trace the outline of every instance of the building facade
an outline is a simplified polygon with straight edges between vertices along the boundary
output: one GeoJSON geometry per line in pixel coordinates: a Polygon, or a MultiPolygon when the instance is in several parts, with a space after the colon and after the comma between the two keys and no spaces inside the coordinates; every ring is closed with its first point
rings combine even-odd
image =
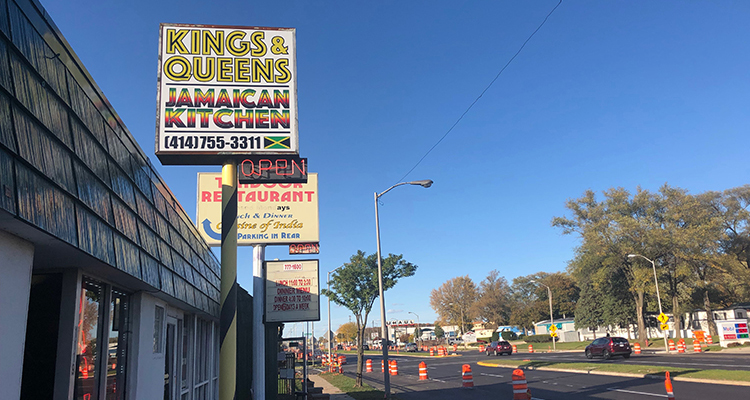
{"type": "Polygon", "coordinates": [[[219,264],[185,212],[46,12],[37,0],[0,0],[0,225],[0,386],[3,399],[214,399],[218,397],[218,364],[219,264]]]}

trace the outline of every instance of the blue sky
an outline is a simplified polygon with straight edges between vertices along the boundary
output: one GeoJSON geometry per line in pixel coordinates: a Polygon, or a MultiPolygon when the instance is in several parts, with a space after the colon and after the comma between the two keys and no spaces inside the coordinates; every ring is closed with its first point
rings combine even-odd
{"type": "MultiPolygon", "coordinates": [[[[549,226],[552,217],[566,215],[565,201],[579,196],[588,188],[599,192],[611,187],[657,189],[666,182],[696,193],[745,185],[750,168],[743,148],[747,148],[750,98],[750,2],[740,1],[565,1],[478,103],[406,180],[433,179],[433,188],[402,186],[383,197],[380,209],[383,253],[398,253],[419,266],[418,273],[385,293],[389,319],[410,319],[416,312],[425,323],[437,317],[429,305],[429,292],[451,278],[467,274],[478,283],[494,268],[509,280],[521,275],[564,270],[578,241],[549,226]]],[[[189,214],[194,214],[197,172],[218,172],[220,167],[161,166],[154,154],[159,22],[296,28],[300,152],[320,179],[321,278],[360,249],[375,252],[374,195],[399,181],[455,122],[532,33],[558,1],[402,1],[166,2],[156,1],[45,0],[41,2],[189,214]]],[[[243,287],[252,288],[251,249],[241,248],[238,280],[243,287]]],[[[349,320],[348,311],[333,306],[333,328],[349,320]]],[[[267,258],[289,259],[286,246],[268,247],[267,258]]],[[[377,304],[370,319],[380,321],[377,304]]],[[[316,335],[323,335],[323,324],[316,324],[316,335]]],[[[323,304],[322,323],[328,318],[323,304]]]]}

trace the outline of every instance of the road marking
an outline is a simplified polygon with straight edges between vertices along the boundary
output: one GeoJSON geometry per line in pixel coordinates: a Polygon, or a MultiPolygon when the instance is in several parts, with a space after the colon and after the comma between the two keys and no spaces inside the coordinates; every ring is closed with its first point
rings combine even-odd
{"type": "Polygon", "coordinates": [[[643,392],[633,391],[620,389],[614,388],[607,388],[607,390],[612,391],[624,392],[625,393],[638,394],[650,396],[659,397],[669,397],[666,395],[658,394],[643,392]]]}
{"type": "Polygon", "coordinates": [[[428,379],[434,381],[435,381],[443,383],[445,383],[447,382],[442,380],[431,378],[428,379]]]}
{"type": "Polygon", "coordinates": [[[480,373],[480,375],[494,377],[501,378],[505,377],[502,375],[490,374],[484,373],[480,373]]]}

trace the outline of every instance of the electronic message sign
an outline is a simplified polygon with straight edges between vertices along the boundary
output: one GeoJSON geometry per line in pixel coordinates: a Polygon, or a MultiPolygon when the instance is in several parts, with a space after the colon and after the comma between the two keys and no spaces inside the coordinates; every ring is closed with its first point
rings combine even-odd
{"type": "MultiPolygon", "coordinates": [[[[317,173],[310,173],[306,184],[239,184],[237,191],[237,221],[238,245],[274,244],[283,245],[319,242],[318,199],[317,173]]],[[[197,226],[199,232],[209,246],[221,246],[222,173],[198,173],[197,226]]]]}
{"type": "Polygon", "coordinates": [[[318,260],[298,260],[294,261],[265,261],[266,269],[265,322],[283,322],[320,321],[319,272],[318,260]]]}
{"type": "Polygon", "coordinates": [[[157,114],[156,155],[164,165],[218,165],[245,155],[298,154],[298,117],[297,110],[295,29],[173,24],[160,24],[159,84],[157,114]]]}

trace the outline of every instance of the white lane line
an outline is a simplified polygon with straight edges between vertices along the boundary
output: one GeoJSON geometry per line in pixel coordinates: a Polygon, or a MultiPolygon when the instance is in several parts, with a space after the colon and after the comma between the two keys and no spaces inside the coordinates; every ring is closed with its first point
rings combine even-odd
{"type": "Polygon", "coordinates": [[[431,378],[428,379],[434,381],[438,382],[445,383],[447,382],[442,380],[431,378]]]}
{"type": "Polygon", "coordinates": [[[625,393],[638,394],[656,397],[669,397],[666,395],[658,394],[643,392],[633,391],[620,389],[612,388],[607,388],[607,390],[612,391],[624,392],[625,393]]]}
{"type": "Polygon", "coordinates": [[[480,373],[480,375],[492,377],[502,378],[505,376],[501,375],[491,374],[484,373],[480,373]]]}

